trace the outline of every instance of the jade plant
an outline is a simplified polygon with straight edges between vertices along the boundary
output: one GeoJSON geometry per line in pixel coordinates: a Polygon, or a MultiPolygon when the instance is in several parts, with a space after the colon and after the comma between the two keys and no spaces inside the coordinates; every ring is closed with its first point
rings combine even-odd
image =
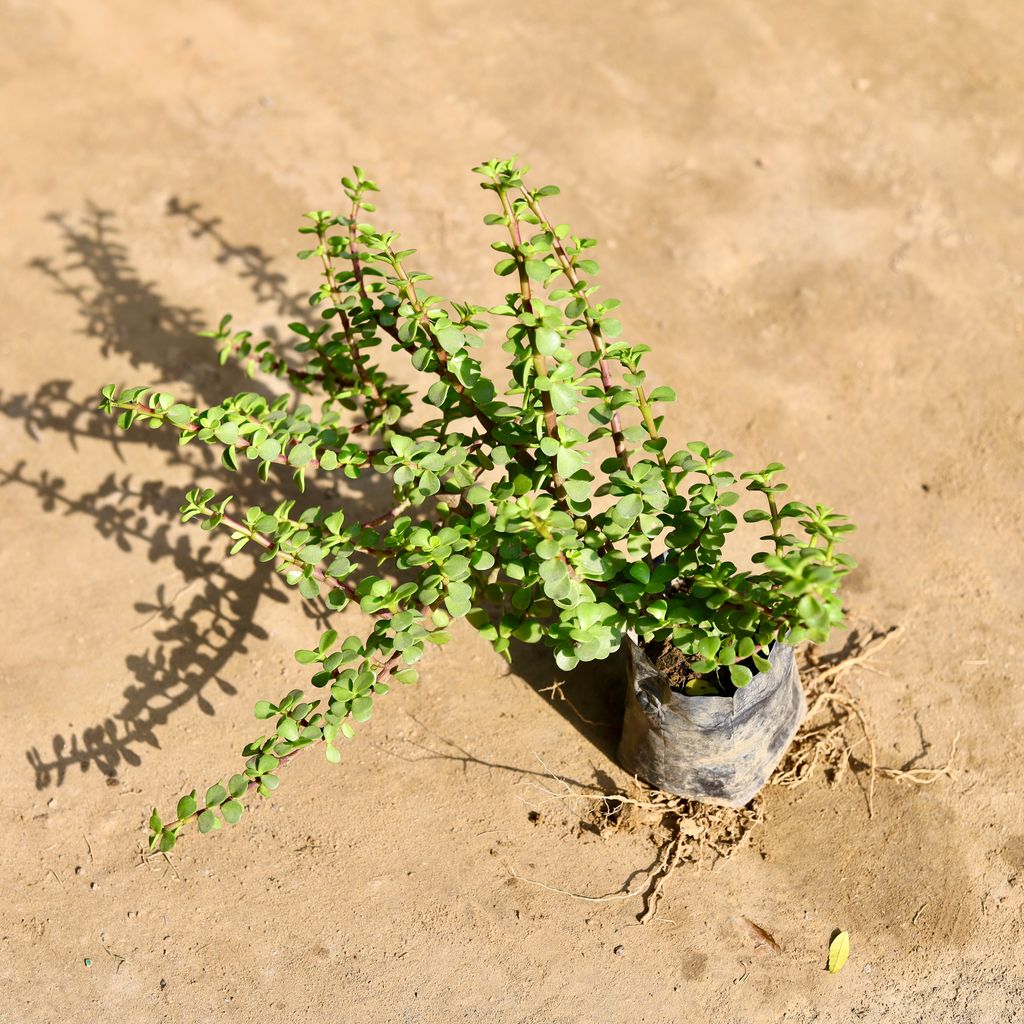
{"type": "Polygon", "coordinates": [[[747,508],[742,517],[766,530],[750,568],[739,568],[725,553],[740,497],[728,452],[697,440],[674,451],[664,433],[661,409],[676,396],[666,384],[650,388],[642,364],[649,347],[624,341],[614,299],[598,297],[595,241],[550,218],[546,203],[559,189],[530,186],[515,160],[494,160],[475,168],[496,205],[483,221],[497,233],[495,274],[507,285],[504,300],[488,307],[436,295],[396,233],[368,224],[378,186],[359,168],[341,181],[347,201],[345,212],[312,211],[299,229],[309,245],[297,254],[319,271],[307,321],[289,324],[295,341],[288,352],[233,326],[229,315],[211,332],[222,363],[235,359],[264,386],[199,409],[151,387],[103,387],[101,408],[126,429],[137,423],[176,431],[181,443],[213,446],[231,472],[292,476],[294,499],[236,510],[232,498],[199,488],[187,493],[181,517],[229,533],[231,555],[250,547],[305,598],[338,613],[354,604],[369,618],[364,631],[344,636],[329,628],[294,656],[311,670],[310,687],[255,703],[263,733],[244,746],[237,774],[182,796],[166,821],[155,809],[149,823],[153,848],[167,852],[190,826],[204,833],[239,822],[246,800],[277,790],[281,768],[305,749],[316,747],[332,764],[393,683],[412,684],[428,647],[448,642],[453,621],[464,618],[507,658],[515,641],[547,644],[561,670],[611,656],[629,634],[640,644],[670,642],[686,656],[696,693],[743,686],[763,670],[773,643],[822,642],[842,619],[837,587],[853,562],[836,548],[852,526],[829,507],[786,500],[779,462],[739,476],[763,507],[747,508]],[[392,498],[386,511],[362,522],[343,507],[303,504],[301,494],[313,476],[378,474],[389,479],[392,498]],[[408,382],[391,379],[372,356],[382,343],[409,358],[408,382]],[[507,380],[494,380],[478,354],[498,345],[506,356],[507,380]]]}

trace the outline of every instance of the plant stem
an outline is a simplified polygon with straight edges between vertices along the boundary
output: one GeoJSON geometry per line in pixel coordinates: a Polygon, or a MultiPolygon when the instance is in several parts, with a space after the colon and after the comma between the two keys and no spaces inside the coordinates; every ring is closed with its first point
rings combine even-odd
{"type": "MultiPolygon", "coordinates": [[[[573,288],[578,286],[578,278],[565,250],[555,233],[554,229],[543,213],[537,200],[524,187],[521,191],[530,209],[538,219],[542,227],[550,234],[555,254],[563,273],[573,288]]],[[[600,327],[593,319],[591,306],[584,297],[584,321],[594,349],[599,357],[598,363],[604,392],[608,396],[613,386],[610,367],[604,356],[606,346],[600,327]]],[[[610,422],[615,451],[624,469],[628,472],[630,468],[629,456],[622,430],[618,411],[613,411],[610,422]]]]}
{"type": "MultiPolygon", "coordinates": [[[[168,422],[164,411],[158,410],[144,402],[111,402],[111,408],[137,412],[143,415],[157,418],[164,422],[168,422]]],[[[204,429],[199,423],[191,422],[182,425],[170,424],[178,431],[191,433],[196,433],[204,429]]],[[[390,448],[376,448],[363,451],[365,462],[358,465],[369,465],[375,455],[390,451],[390,448]]],[[[236,441],[225,447],[233,447],[239,450],[245,450],[253,445],[247,438],[239,437],[236,441]]],[[[284,452],[272,459],[262,460],[275,464],[284,465],[294,469],[284,452]]],[[[320,467],[319,459],[312,459],[304,465],[315,469],[320,467]]],[[[249,421],[265,426],[251,416],[249,421]]],[[[353,432],[365,428],[365,424],[360,424],[353,432]]],[[[295,444],[302,443],[297,438],[295,444]]]]}
{"type": "Polygon", "coordinates": [[[769,509],[776,556],[781,554],[782,548],[780,537],[781,521],[778,512],[777,503],[773,493],[767,492],[766,496],[769,509]]]}
{"type": "MultiPolygon", "coordinates": [[[[523,310],[535,315],[530,282],[525,265],[525,255],[522,250],[522,240],[519,222],[508,199],[507,190],[499,187],[497,191],[508,222],[508,227],[514,250],[523,310]]],[[[556,442],[560,441],[557,416],[554,409],[549,390],[539,388],[544,415],[545,433],[556,442]]],[[[531,348],[533,366],[538,379],[547,379],[547,359],[537,348],[535,326],[524,326],[531,348]]],[[[562,480],[556,470],[552,469],[552,484],[561,503],[568,507],[568,500],[562,480]]]]}
{"type": "Polygon", "coordinates": [[[357,214],[362,209],[358,192],[352,204],[348,227],[349,247],[349,254],[352,264],[352,270],[362,299],[366,300],[368,297],[362,270],[360,258],[356,247],[357,231],[357,214]]]}
{"type": "MultiPolygon", "coordinates": [[[[358,376],[365,389],[371,390],[375,396],[369,399],[374,407],[381,407],[388,404],[377,382],[367,371],[363,364],[361,352],[346,312],[341,307],[333,262],[328,251],[324,228],[318,225],[317,230],[321,259],[330,297],[338,313],[352,361],[358,376]]],[[[322,359],[326,358],[320,353],[322,359]]]]}
{"type": "MultiPolygon", "coordinates": [[[[398,652],[392,652],[385,661],[376,664],[377,672],[374,684],[386,681],[394,672],[399,656],[398,652]]],[[[312,749],[325,741],[322,735],[321,738],[288,753],[278,759],[278,763],[274,770],[274,774],[306,750],[312,749]]],[[[261,777],[249,780],[245,792],[232,799],[238,800],[248,795],[261,784],[261,777]]],[[[300,730],[309,725],[319,712],[311,712],[309,716],[298,723],[300,730]]],[[[205,811],[215,809],[204,805],[198,807],[189,818],[197,818],[205,811]]],[[[177,819],[163,824],[164,829],[170,829],[183,824],[183,819],[177,819]]]]}
{"type": "MultiPolygon", "coordinates": [[[[247,538],[266,550],[273,550],[276,546],[267,536],[227,515],[221,515],[221,522],[240,535],[247,538]]],[[[341,589],[350,600],[357,604],[359,600],[354,588],[342,581],[329,576],[317,566],[310,566],[312,575],[321,583],[334,589],[341,589]]],[[[293,556],[278,550],[274,554],[287,564],[304,569],[306,565],[293,556]]],[[[382,618],[387,617],[383,612],[375,612],[375,617],[382,618]]]]}

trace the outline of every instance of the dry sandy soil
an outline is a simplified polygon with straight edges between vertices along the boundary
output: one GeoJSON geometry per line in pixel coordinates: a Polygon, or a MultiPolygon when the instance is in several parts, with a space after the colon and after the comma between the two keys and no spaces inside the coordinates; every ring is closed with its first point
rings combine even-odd
{"type": "MultiPolygon", "coordinates": [[[[2,798],[0,948],[0,1022],[73,1020],[435,1022],[996,1022],[1024,1019],[1021,633],[1024,134],[1020,120],[1024,10],[1009,2],[757,2],[313,4],[292,15],[280,3],[1,0],[0,33],[3,319],[0,412],[2,798]],[[385,185],[382,210],[453,294],[496,297],[484,196],[467,170],[482,158],[516,152],[563,189],[557,215],[601,239],[605,286],[623,299],[628,336],[654,345],[649,372],[681,393],[667,426],[674,445],[700,437],[735,450],[744,464],[786,461],[795,493],[845,509],[860,524],[849,604],[860,620],[906,626],[902,641],[849,679],[874,724],[883,764],[938,764],[961,733],[956,776],[925,788],[880,779],[872,821],[858,780],[767,792],[767,822],[736,856],[712,870],[685,867],[668,880],[657,920],[638,925],[639,900],[586,903],[513,879],[512,869],[553,887],[601,895],[635,883],[658,855],[644,831],[602,837],[582,827],[580,805],[546,801],[534,786],[555,772],[579,791],[610,791],[626,781],[615,764],[616,670],[573,676],[566,692],[602,726],[588,727],[538,692],[556,673],[538,656],[509,671],[470,629],[429,663],[420,686],[390,696],[337,768],[300,758],[279,794],[231,832],[183,843],[168,862],[140,860],[144,815],[190,786],[229,772],[252,729],[251,704],[305,680],[291,653],[317,628],[271,573],[175,518],[181,492],[195,479],[251,495],[253,487],[143,431],[119,440],[92,410],[102,383],[158,383],[203,403],[244,386],[193,334],[227,310],[259,330],[277,331],[312,284],[292,257],[300,212],[337,201],[337,177],[358,161],[385,185]],[[822,970],[833,928],[850,929],[854,955],[838,976],[822,970]],[[784,952],[766,956],[740,924],[745,916],[773,933],[784,952]]],[[[383,494],[357,492],[351,502],[379,508],[383,494]]]]}

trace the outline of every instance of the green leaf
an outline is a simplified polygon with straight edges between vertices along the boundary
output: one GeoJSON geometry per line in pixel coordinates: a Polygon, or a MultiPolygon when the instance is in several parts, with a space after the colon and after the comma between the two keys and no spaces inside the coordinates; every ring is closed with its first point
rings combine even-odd
{"type": "Polygon", "coordinates": [[[224,803],[221,809],[225,821],[232,825],[237,824],[243,814],[244,808],[238,800],[232,799],[224,803]]]}
{"type": "Polygon", "coordinates": [[[577,402],[576,393],[572,387],[564,383],[558,382],[551,384],[549,392],[553,409],[558,415],[569,415],[575,411],[577,402]]]}
{"type": "Polygon", "coordinates": [[[742,664],[731,664],[729,668],[731,682],[738,688],[742,688],[749,684],[753,677],[751,670],[742,664]]]}
{"type": "Polygon", "coordinates": [[[338,764],[341,760],[341,754],[339,750],[331,744],[327,743],[325,747],[325,756],[328,761],[333,764],[338,764]]]}
{"type": "Polygon", "coordinates": [[[215,431],[215,435],[220,442],[229,445],[233,444],[238,440],[239,431],[238,424],[230,421],[220,423],[215,431]]]}
{"type": "Polygon", "coordinates": [[[254,707],[254,714],[257,719],[267,719],[271,717],[276,713],[274,708],[268,700],[259,700],[254,707]]]}
{"type": "Polygon", "coordinates": [[[431,385],[427,392],[427,401],[432,405],[436,407],[441,407],[444,403],[448,395],[450,388],[449,384],[441,380],[437,380],[431,385]]]}
{"type": "Polygon", "coordinates": [[[652,391],[648,396],[648,402],[674,402],[676,399],[676,393],[671,387],[663,386],[659,386],[652,391]]]}
{"type": "Polygon", "coordinates": [[[300,550],[299,555],[300,560],[309,565],[314,565],[320,562],[323,558],[325,554],[325,549],[318,545],[307,545],[300,550]]]}
{"type": "MultiPolygon", "coordinates": [[[[274,438],[268,438],[261,443],[257,449],[257,453],[261,459],[268,461],[272,461],[280,456],[282,448],[280,442],[274,438]]],[[[271,525],[270,529],[275,528],[271,525]]]]}
{"type": "Polygon", "coordinates": [[[828,611],[817,598],[810,594],[805,594],[798,602],[798,613],[805,624],[812,628],[824,628],[828,626],[828,611]]]}
{"type": "Polygon", "coordinates": [[[191,817],[195,812],[197,808],[197,804],[194,793],[180,798],[177,805],[176,812],[177,819],[182,820],[191,817]]]}
{"type": "Polygon", "coordinates": [[[719,649],[722,639],[718,636],[706,636],[697,642],[696,648],[698,652],[703,658],[708,659],[714,658],[719,649]]]}
{"type": "Polygon", "coordinates": [[[462,331],[455,328],[449,328],[436,333],[437,340],[441,346],[448,354],[453,355],[460,351],[465,346],[466,340],[465,336],[462,331]]]}
{"type": "Polygon", "coordinates": [[[212,807],[221,805],[228,797],[227,790],[219,783],[214,785],[206,792],[205,803],[207,807],[212,807]]]}
{"type": "Polygon", "coordinates": [[[297,723],[292,718],[282,718],[277,727],[276,734],[283,739],[292,742],[296,741],[299,737],[299,732],[297,723]]]}
{"type": "Polygon", "coordinates": [[[256,523],[255,528],[257,532],[266,533],[271,533],[275,532],[278,526],[278,522],[276,518],[266,514],[260,516],[256,523]]]}
{"type": "Polygon", "coordinates": [[[288,454],[288,463],[294,467],[300,468],[308,464],[313,458],[313,449],[307,444],[300,442],[291,449],[288,454]]]}
{"type": "Polygon", "coordinates": [[[192,411],[188,406],[181,404],[176,404],[166,411],[166,417],[173,425],[181,427],[190,422],[192,415],[192,411]]]}
{"type": "Polygon", "coordinates": [[[576,449],[560,447],[556,457],[556,467],[559,474],[564,478],[571,477],[585,465],[585,455],[576,449]]]}
{"type": "Polygon", "coordinates": [[[215,829],[217,824],[217,820],[216,816],[212,810],[206,809],[199,816],[198,821],[199,833],[206,834],[215,829]]]}
{"type": "Polygon", "coordinates": [[[550,274],[550,272],[547,266],[543,261],[533,260],[527,260],[525,263],[525,272],[530,279],[544,282],[550,274]]]}
{"type": "Polygon", "coordinates": [[[238,774],[234,774],[229,781],[228,788],[231,798],[240,798],[248,789],[249,780],[244,775],[238,774]]]}
{"type": "Polygon", "coordinates": [[[831,941],[828,954],[828,971],[833,974],[838,973],[846,963],[850,954],[850,937],[848,932],[842,930],[831,941]]]}
{"type": "Polygon", "coordinates": [[[372,715],[373,701],[372,697],[366,696],[354,698],[351,707],[351,715],[354,721],[359,722],[363,722],[369,719],[372,715]]]}
{"type": "Polygon", "coordinates": [[[616,520],[626,526],[630,526],[643,509],[643,500],[639,495],[629,494],[620,499],[614,507],[613,516],[616,520]]]}
{"type": "Polygon", "coordinates": [[[551,356],[555,354],[561,346],[561,338],[557,331],[549,328],[540,328],[535,333],[535,340],[537,351],[546,356],[551,356]]]}
{"type": "Polygon", "coordinates": [[[177,837],[175,832],[165,829],[162,833],[160,839],[159,848],[160,852],[165,853],[170,852],[173,848],[176,842],[177,837]]]}

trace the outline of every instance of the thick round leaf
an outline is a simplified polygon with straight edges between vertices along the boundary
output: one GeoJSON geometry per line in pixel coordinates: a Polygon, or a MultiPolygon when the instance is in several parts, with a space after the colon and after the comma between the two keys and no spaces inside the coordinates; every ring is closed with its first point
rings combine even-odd
{"type": "Polygon", "coordinates": [[[224,803],[221,809],[225,820],[232,825],[237,824],[241,817],[244,809],[242,804],[237,800],[232,799],[224,803]]]}
{"type": "Polygon", "coordinates": [[[176,813],[179,820],[185,819],[194,814],[197,808],[197,803],[194,795],[190,795],[192,794],[181,797],[177,804],[176,813]]]}
{"type": "Polygon", "coordinates": [[[288,463],[294,467],[300,468],[308,464],[313,459],[313,449],[308,445],[304,443],[299,443],[292,448],[288,454],[288,463]]]}
{"type": "Polygon", "coordinates": [[[228,796],[227,790],[219,783],[212,786],[207,792],[205,800],[207,807],[211,807],[218,806],[224,802],[228,796]]]}

